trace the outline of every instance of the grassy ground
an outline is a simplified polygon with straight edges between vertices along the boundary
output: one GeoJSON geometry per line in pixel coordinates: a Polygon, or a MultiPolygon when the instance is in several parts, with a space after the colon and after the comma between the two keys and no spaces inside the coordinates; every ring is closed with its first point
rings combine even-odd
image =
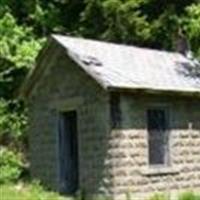
{"type": "MultiPolygon", "coordinates": [[[[0,200],[74,200],[74,199],[67,197],[59,196],[58,194],[44,190],[41,186],[35,183],[29,184],[19,183],[17,184],[6,184],[0,185],[0,200]]],[[[195,194],[191,192],[187,192],[180,195],[178,199],[179,200],[200,200],[200,194],[195,194]]],[[[153,196],[148,199],[151,200],[169,200],[169,198],[167,198],[163,195],[153,195],[153,196]]],[[[131,199],[132,198],[127,198],[127,200],[131,199]]],[[[76,199],[80,199],[82,198],[78,198],[76,199]]]]}
{"type": "Polygon", "coordinates": [[[42,187],[37,184],[33,184],[25,185],[22,183],[20,183],[16,185],[12,184],[8,184],[0,185],[0,200],[70,200],[70,198],[64,197],[62,197],[55,193],[45,191],[42,187]]]}

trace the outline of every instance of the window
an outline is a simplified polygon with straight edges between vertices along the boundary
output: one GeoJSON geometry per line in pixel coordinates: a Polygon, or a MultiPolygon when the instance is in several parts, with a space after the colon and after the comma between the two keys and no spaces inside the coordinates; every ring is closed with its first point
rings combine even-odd
{"type": "Polygon", "coordinates": [[[114,92],[110,94],[110,109],[111,127],[114,128],[120,128],[121,124],[121,116],[120,101],[120,95],[118,93],[114,93],[114,92]]]}
{"type": "Polygon", "coordinates": [[[169,163],[169,135],[168,128],[169,130],[168,123],[168,114],[167,109],[159,108],[154,108],[152,109],[148,109],[147,112],[147,119],[148,133],[149,157],[149,161],[150,165],[168,165],[169,163]]]}

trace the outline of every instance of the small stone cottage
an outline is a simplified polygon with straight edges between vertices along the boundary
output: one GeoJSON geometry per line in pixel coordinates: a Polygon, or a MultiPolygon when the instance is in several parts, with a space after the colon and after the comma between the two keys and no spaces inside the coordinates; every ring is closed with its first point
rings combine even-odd
{"type": "Polygon", "coordinates": [[[79,191],[84,191],[88,196],[103,195],[116,199],[125,200],[127,194],[132,195],[137,199],[141,199],[155,192],[165,192],[172,195],[178,192],[188,190],[200,191],[200,78],[197,70],[198,64],[196,60],[179,53],[162,51],[77,38],[53,35],[48,41],[38,57],[36,66],[28,77],[22,89],[22,95],[26,99],[29,109],[29,125],[31,172],[33,177],[39,179],[50,188],[65,194],[73,194],[79,191]]]}

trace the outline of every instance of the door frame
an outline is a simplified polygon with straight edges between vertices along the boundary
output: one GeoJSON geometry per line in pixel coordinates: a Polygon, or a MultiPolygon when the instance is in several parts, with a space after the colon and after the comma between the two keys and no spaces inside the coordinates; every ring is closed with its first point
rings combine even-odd
{"type": "Polygon", "coordinates": [[[76,122],[77,130],[77,134],[78,150],[77,148],[78,154],[78,158],[77,158],[79,163],[78,168],[78,178],[79,188],[80,186],[80,150],[80,146],[79,125],[79,116],[78,107],[83,103],[82,98],[76,97],[78,98],[71,98],[67,100],[61,101],[57,101],[57,102],[52,104],[51,108],[55,110],[56,110],[56,127],[55,125],[56,132],[55,130],[56,136],[56,151],[55,149],[56,155],[56,173],[57,191],[60,191],[60,169],[61,169],[59,157],[60,150],[59,143],[59,121],[60,113],[75,111],[77,114],[77,124],[76,122]]]}

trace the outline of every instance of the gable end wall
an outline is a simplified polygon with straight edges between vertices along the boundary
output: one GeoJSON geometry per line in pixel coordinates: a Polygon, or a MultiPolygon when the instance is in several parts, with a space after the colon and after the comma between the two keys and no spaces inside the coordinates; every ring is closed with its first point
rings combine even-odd
{"type": "Polygon", "coordinates": [[[30,147],[31,173],[33,177],[39,179],[48,186],[56,190],[58,189],[59,182],[58,177],[58,148],[57,144],[58,134],[58,112],[76,109],[78,116],[79,170],[79,175],[80,189],[90,193],[104,193],[108,194],[111,182],[109,180],[109,169],[105,167],[105,161],[108,149],[107,148],[107,143],[109,135],[109,110],[108,106],[109,96],[100,86],[81,70],[76,64],[66,57],[65,49],[58,48],[55,55],[48,55],[52,63],[44,62],[44,63],[48,64],[39,81],[36,88],[34,89],[29,98],[29,123],[30,147]]]}

